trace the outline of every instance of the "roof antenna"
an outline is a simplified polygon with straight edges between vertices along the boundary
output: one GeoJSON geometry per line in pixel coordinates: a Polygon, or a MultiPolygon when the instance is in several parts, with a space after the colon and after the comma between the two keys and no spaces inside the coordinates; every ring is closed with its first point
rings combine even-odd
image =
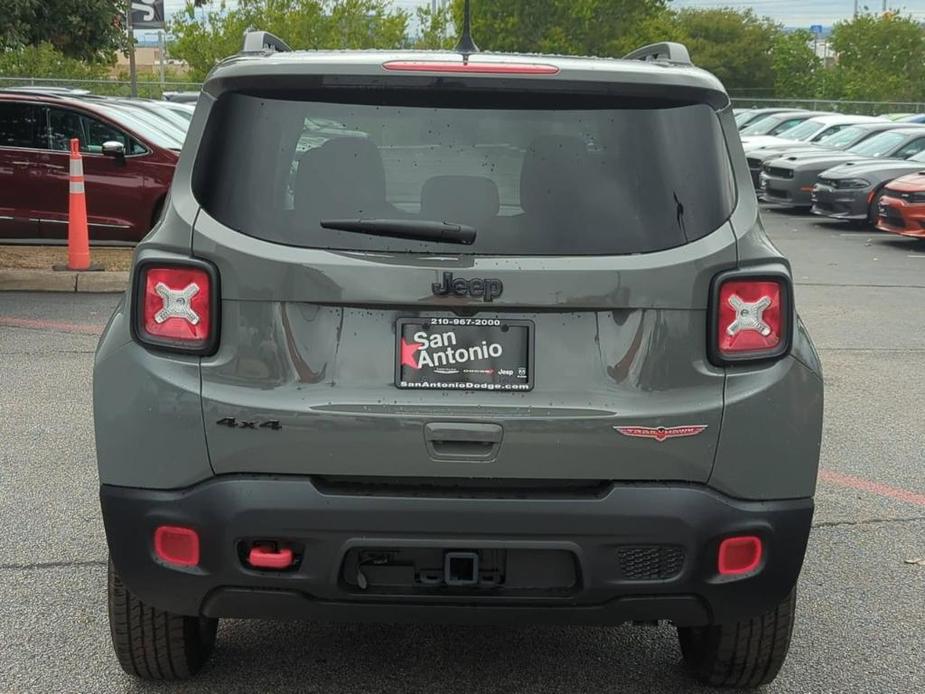
{"type": "Polygon", "coordinates": [[[462,54],[464,64],[468,63],[468,59],[471,54],[480,51],[472,38],[471,33],[470,0],[465,0],[464,7],[464,14],[462,30],[455,51],[462,54]]]}

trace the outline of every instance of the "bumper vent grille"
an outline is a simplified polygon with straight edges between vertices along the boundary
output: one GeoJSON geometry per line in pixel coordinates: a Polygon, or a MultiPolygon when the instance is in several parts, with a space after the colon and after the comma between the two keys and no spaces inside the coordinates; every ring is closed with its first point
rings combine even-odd
{"type": "Polygon", "coordinates": [[[675,577],[682,571],[685,555],[683,547],[675,545],[625,545],[617,548],[618,559],[622,576],[625,580],[648,581],[667,580],[675,577]]]}

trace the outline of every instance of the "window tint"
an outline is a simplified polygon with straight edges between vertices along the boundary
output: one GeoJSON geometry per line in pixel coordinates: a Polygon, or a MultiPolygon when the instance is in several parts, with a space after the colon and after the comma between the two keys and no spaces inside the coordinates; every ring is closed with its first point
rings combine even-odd
{"type": "Polygon", "coordinates": [[[816,121],[807,120],[791,128],[786,134],[787,138],[790,139],[806,141],[827,127],[816,121]]]}
{"type": "Polygon", "coordinates": [[[51,149],[61,151],[68,151],[70,139],[77,138],[81,140],[81,150],[86,151],[82,134],[80,117],[76,112],[63,109],[50,109],[48,125],[49,140],[51,149]]]}
{"type": "Polygon", "coordinates": [[[322,219],[379,218],[443,221],[476,227],[477,239],[465,252],[493,254],[611,254],[645,252],[674,247],[706,235],[721,226],[731,212],[734,194],[728,156],[716,113],[706,105],[682,105],[659,108],[570,108],[561,96],[553,108],[543,108],[514,107],[510,95],[503,104],[484,104],[479,108],[403,105],[401,93],[389,92],[389,104],[343,103],[270,99],[237,94],[225,95],[214,108],[196,165],[195,190],[205,209],[225,225],[249,235],[293,245],[339,249],[432,252],[461,251],[460,247],[323,229],[322,219]]]}
{"type": "Polygon", "coordinates": [[[848,151],[860,155],[870,157],[879,157],[890,151],[899,145],[905,139],[904,135],[892,132],[885,132],[869,138],[851,147],[848,151]]]}
{"type": "Polygon", "coordinates": [[[146,149],[122,131],[85,114],[66,109],[52,108],[49,112],[49,137],[52,150],[68,151],[70,139],[77,138],[80,142],[80,151],[87,153],[101,153],[103,142],[115,141],[123,144],[127,153],[134,154],[144,153],[146,149]]]}
{"type": "Polygon", "coordinates": [[[809,141],[812,142],[818,142],[829,136],[836,134],[847,126],[845,125],[835,125],[824,129],[820,131],[812,137],[809,141]]]}
{"type": "Polygon", "coordinates": [[[830,147],[841,149],[847,147],[861,139],[868,131],[862,127],[853,126],[833,131],[827,131],[819,141],[820,144],[830,147]]]}
{"type": "Polygon", "coordinates": [[[898,158],[908,158],[922,151],[925,147],[925,139],[917,139],[904,146],[891,156],[898,158]]]}
{"type": "Polygon", "coordinates": [[[766,135],[770,133],[784,122],[788,122],[788,127],[791,127],[797,123],[803,122],[806,118],[792,118],[793,114],[787,112],[774,114],[760,118],[756,120],[741,131],[742,136],[757,135],[766,135]]]}
{"type": "Polygon", "coordinates": [[[18,103],[0,103],[0,146],[9,147],[36,148],[44,148],[48,145],[42,141],[44,111],[40,106],[18,103]]]}
{"type": "Polygon", "coordinates": [[[749,111],[745,111],[736,115],[734,119],[735,119],[735,124],[739,126],[749,121],[755,115],[749,111]]]}
{"type": "Polygon", "coordinates": [[[801,123],[806,119],[800,118],[793,118],[791,119],[786,119],[778,125],[772,128],[768,134],[771,135],[778,135],[787,132],[794,128],[797,124],[801,123]]]}

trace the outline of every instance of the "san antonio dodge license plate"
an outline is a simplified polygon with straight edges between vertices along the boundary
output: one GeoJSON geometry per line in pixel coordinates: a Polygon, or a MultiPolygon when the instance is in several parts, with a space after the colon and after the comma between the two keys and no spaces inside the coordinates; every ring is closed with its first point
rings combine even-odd
{"type": "Polygon", "coordinates": [[[415,318],[397,320],[396,371],[396,385],[401,388],[463,390],[527,391],[533,387],[532,350],[532,321],[521,320],[462,318],[415,318]]]}

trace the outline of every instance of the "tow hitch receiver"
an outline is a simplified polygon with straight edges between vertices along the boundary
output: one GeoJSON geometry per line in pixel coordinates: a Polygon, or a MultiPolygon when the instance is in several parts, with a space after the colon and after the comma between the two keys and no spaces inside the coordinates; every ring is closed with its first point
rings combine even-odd
{"type": "Polygon", "coordinates": [[[454,551],[446,553],[444,563],[444,581],[447,586],[471,586],[478,585],[480,581],[479,562],[479,555],[475,552],[454,551]]]}
{"type": "Polygon", "coordinates": [[[488,548],[472,549],[448,548],[433,544],[423,546],[379,547],[352,547],[345,555],[340,573],[341,585],[346,591],[395,595],[459,595],[464,594],[502,596],[508,595],[557,596],[572,594],[579,589],[578,562],[573,552],[557,549],[488,548]]]}

